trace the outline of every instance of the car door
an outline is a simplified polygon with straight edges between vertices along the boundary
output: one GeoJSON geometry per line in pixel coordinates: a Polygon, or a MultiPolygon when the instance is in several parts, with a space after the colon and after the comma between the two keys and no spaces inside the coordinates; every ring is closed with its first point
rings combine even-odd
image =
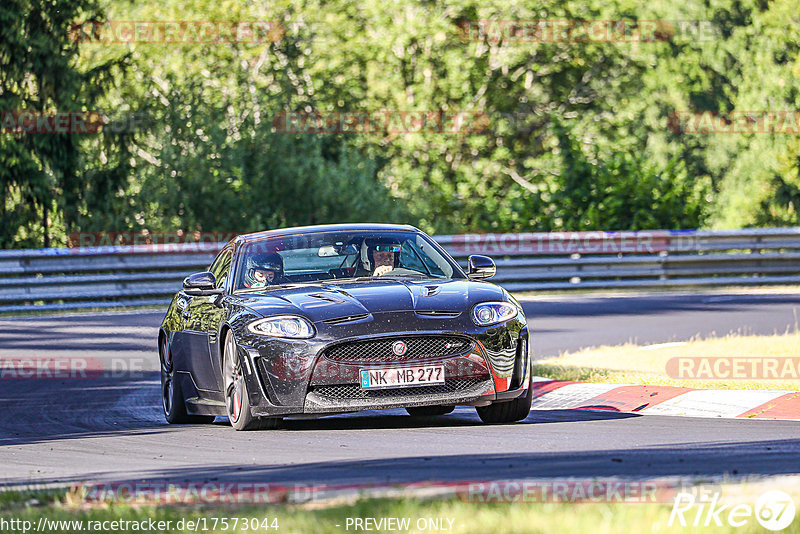
{"type": "MultiPolygon", "coordinates": [[[[223,400],[220,384],[222,379],[221,365],[218,356],[218,346],[223,341],[218,339],[219,329],[225,318],[225,310],[223,305],[224,293],[223,295],[193,296],[184,310],[185,326],[184,332],[186,345],[192,356],[189,360],[190,371],[197,387],[201,391],[201,395],[210,399],[223,400]]],[[[209,268],[217,280],[217,288],[224,290],[232,262],[233,254],[233,246],[227,246],[222,250],[209,268]]]]}

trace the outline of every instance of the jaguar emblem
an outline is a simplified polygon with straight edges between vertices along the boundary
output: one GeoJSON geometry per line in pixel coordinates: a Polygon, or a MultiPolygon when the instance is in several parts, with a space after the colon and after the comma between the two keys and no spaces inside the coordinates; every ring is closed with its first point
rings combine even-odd
{"type": "Polygon", "coordinates": [[[396,341],[392,346],[393,353],[398,356],[402,356],[403,355],[407,352],[407,348],[406,344],[402,341],[396,341]]]}

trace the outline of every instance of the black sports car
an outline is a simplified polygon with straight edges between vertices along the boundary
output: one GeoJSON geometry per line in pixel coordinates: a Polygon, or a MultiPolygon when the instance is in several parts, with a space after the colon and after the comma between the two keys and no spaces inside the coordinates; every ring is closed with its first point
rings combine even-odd
{"type": "Polygon", "coordinates": [[[172,300],[158,334],[164,414],[170,423],[211,422],[215,416],[227,416],[236,430],[276,427],[283,417],[325,415],[369,409],[404,407],[412,416],[444,415],[459,405],[475,406],[482,421],[495,423],[523,420],[530,411],[532,390],[527,326],[521,306],[506,290],[482,280],[495,275],[495,263],[486,256],[471,256],[467,273],[431,238],[412,226],[347,224],[283,229],[239,236],[225,245],[207,271],[190,275],[172,300]]]}

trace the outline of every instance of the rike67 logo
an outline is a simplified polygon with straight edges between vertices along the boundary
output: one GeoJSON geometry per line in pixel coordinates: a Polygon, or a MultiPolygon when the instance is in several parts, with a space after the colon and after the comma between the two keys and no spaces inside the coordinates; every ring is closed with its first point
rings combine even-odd
{"type": "Polygon", "coordinates": [[[772,490],[763,494],[756,500],[754,505],[747,503],[724,503],[720,500],[721,495],[719,491],[697,495],[686,492],[681,492],[676,495],[668,522],[668,527],[677,524],[681,526],[703,527],[728,525],[734,527],[740,527],[750,524],[754,518],[764,528],[771,531],[779,531],[788,527],[792,522],[795,516],[795,505],[791,496],[781,490],[772,490]]]}

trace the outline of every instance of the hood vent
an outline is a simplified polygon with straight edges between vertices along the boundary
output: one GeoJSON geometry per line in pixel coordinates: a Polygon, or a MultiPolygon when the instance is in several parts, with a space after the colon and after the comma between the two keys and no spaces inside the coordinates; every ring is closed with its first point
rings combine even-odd
{"type": "Polygon", "coordinates": [[[316,293],[314,294],[310,294],[307,296],[311,297],[325,301],[333,303],[339,303],[343,302],[342,300],[335,297],[320,293],[316,293]]]}
{"type": "Polygon", "coordinates": [[[454,311],[445,311],[430,310],[426,311],[416,311],[417,315],[428,317],[447,318],[454,318],[460,316],[462,312],[454,311]]]}
{"type": "Polygon", "coordinates": [[[323,322],[330,325],[336,325],[353,322],[364,320],[370,316],[369,312],[364,314],[352,315],[348,316],[330,319],[322,321],[323,322]]]}

